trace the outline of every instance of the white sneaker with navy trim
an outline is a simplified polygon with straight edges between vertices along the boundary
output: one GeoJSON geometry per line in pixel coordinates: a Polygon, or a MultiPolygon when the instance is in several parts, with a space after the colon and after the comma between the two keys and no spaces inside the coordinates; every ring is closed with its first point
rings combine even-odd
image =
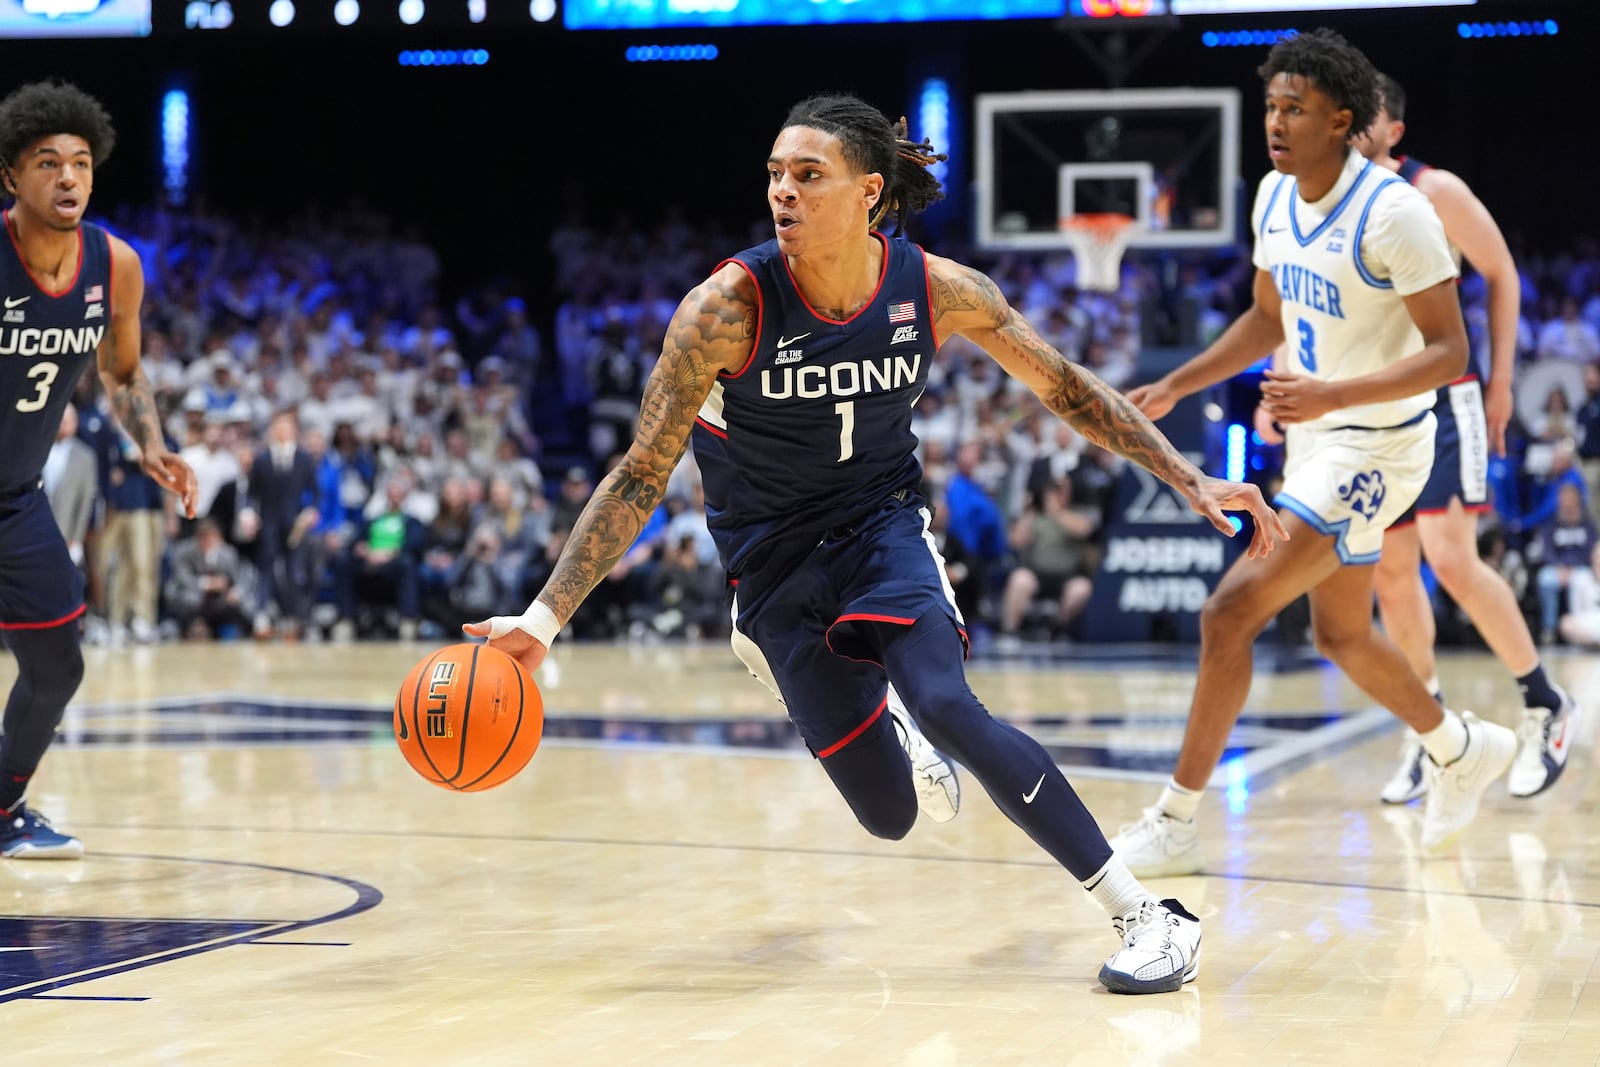
{"type": "Polygon", "coordinates": [[[1555,687],[1561,698],[1559,709],[1555,713],[1543,707],[1525,707],[1522,721],[1517,730],[1519,749],[1508,776],[1508,791],[1513,797],[1528,798],[1539,794],[1553,786],[1564,770],[1576,724],[1579,707],[1565,690],[1555,687]]]}
{"type": "Polygon", "coordinates": [[[1103,964],[1098,980],[1111,992],[1137,994],[1177,991],[1197,976],[1201,930],[1199,920],[1174,899],[1156,900],[1150,897],[1131,915],[1113,919],[1114,928],[1123,940],[1123,947],[1103,964]]]}
{"type": "Polygon", "coordinates": [[[1392,777],[1383,787],[1380,796],[1383,803],[1394,805],[1405,804],[1426,794],[1428,786],[1424,768],[1425,752],[1416,732],[1408,729],[1402,745],[1400,763],[1392,777]]]}

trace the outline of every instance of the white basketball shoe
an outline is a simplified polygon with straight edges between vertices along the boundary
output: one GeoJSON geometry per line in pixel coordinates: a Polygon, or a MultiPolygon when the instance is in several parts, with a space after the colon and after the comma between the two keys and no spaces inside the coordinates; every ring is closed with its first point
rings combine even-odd
{"type": "Polygon", "coordinates": [[[1110,992],[1136,994],[1177,991],[1197,976],[1201,930],[1199,920],[1174,899],[1156,900],[1150,897],[1131,915],[1113,919],[1114,928],[1123,941],[1123,947],[1108,959],[1099,973],[1099,980],[1110,992]]]}
{"type": "Polygon", "coordinates": [[[939,753],[917,727],[894,688],[890,684],[887,695],[887,707],[899,741],[909,758],[920,811],[936,823],[948,822],[958,813],[960,804],[959,782],[953,765],[939,753]]]}
{"type": "Polygon", "coordinates": [[[1482,721],[1470,712],[1462,712],[1461,717],[1466,726],[1468,739],[1463,755],[1443,767],[1428,759],[1429,788],[1424,812],[1421,844],[1425,854],[1438,855],[1455,844],[1476,815],[1483,794],[1491,783],[1509,769],[1517,752],[1517,735],[1508,728],[1482,721]]]}
{"type": "Polygon", "coordinates": [[[1525,707],[1522,721],[1517,730],[1519,749],[1508,776],[1508,791],[1513,797],[1530,798],[1553,786],[1564,770],[1579,711],[1577,704],[1566,691],[1555,687],[1561,698],[1560,708],[1554,713],[1543,707],[1525,707]]]}
{"type": "Polygon", "coordinates": [[[1119,831],[1110,841],[1113,851],[1138,878],[1195,874],[1201,869],[1202,859],[1195,822],[1176,819],[1156,806],[1145,808],[1139,821],[1122,826],[1119,831]]]}
{"type": "Polygon", "coordinates": [[[1425,751],[1415,731],[1407,729],[1401,748],[1400,763],[1393,775],[1383,787],[1380,796],[1383,803],[1394,805],[1405,804],[1426,794],[1428,787],[1427,777],[1424,770],[1425,751]]]}

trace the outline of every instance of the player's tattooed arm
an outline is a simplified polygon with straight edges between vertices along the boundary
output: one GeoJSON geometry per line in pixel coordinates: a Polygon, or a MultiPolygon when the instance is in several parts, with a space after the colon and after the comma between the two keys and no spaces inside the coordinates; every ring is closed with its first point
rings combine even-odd
{"type": "Polygon", "coordinates": [[[935,328],[941,338],[957,332],[977,344],[1008,372],[1028,386],[1044,404],[1090,442],[1132,460],[1187,495],[1192,492],[1202,476],[1127,398],[1080,365],[1074,364],[1048,343],[1022,315],[1010,306],[994,281],[980,271],[932,255],[928,256],[935,328]]]}
{"type": "Polygon", "coordinates": [[[635,438],[624,459],[601,482],[577,520],[547,582],[538,597],[565,626],[581,602],[627,552],[663,496],[670,475],[687,449],[695,420],[721,371],[740,369],[749,359],[757,328],[757,291],[746,270],[731,264],[687,294],[667,327],[662,354],[645,385],[635,438]]]}
{"type": "Polygon", "coordinates": [[[141,267],[136,254],[123,242],[112,239],[111,326],[97,352],[97,369],[112,409],[119,421],[142,451],[164,450],[164,435],[151,384],[143,369],[140,357],[142,324],[140,312],[144,287],[141,267]]]}

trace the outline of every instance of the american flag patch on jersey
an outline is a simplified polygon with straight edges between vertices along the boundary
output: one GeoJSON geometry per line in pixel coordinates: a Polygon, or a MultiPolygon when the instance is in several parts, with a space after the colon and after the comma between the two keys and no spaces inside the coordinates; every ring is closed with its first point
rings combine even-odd
{"type": "Polygon", "coordinates": [[[99,285],[95,285],[85,291],[84,298],[86,303],[98,302],[103,300],[103,287],[99,285]]]}
{"type": "Polygon", "coordinates": [[[899,323],[913,321],[916,315],[915,301],[905,301],[904,302],[892,303],[888,305],[888,318],[891,323],[899,323]]]}

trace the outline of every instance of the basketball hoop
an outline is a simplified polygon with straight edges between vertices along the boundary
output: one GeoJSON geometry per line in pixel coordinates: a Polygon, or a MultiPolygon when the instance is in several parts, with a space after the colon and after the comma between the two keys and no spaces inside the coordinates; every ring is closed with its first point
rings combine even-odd
{"type": "Polygon", "coordinates": [[[1115,293],[1120,287],[1120,262],[1134,231],[1135,217],[1115,213],[1080,213],[1060,219],[1060,231],[1072,249],[1077,269],[1077,280],[1080,288],[1115,293]]]}

